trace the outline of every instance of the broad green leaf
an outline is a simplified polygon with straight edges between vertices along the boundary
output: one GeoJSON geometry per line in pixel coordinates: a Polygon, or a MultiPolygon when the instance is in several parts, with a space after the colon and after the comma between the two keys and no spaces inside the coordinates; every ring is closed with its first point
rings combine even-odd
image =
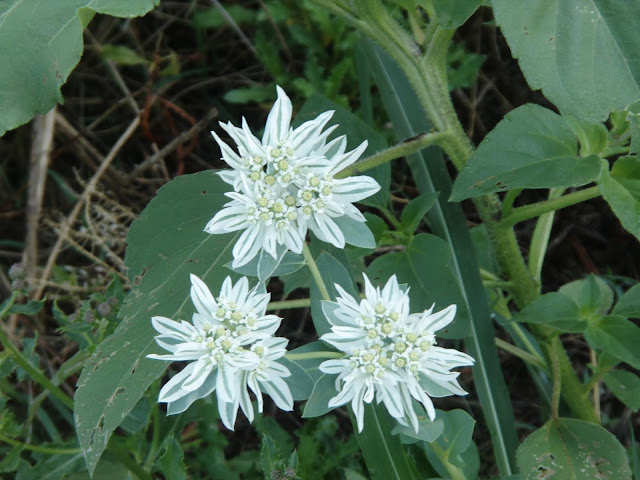
{"type": "Polygon", "coordinates": [[[238,234],[210,235],[202,231],[206,224],[228,199],[224,195],[228,188],[212,170],[196,174],[180,176],[160,189],[155,197],[131,227],[127,238],[128,246],[125,261],[133,287],[120,312],[122,322],[114,333],[99,345],[81,374],[75,396],[75,421],[77,434],[89,471],[93,471],[112,433],[136,404],[153,381],[165,371],[169,363],[145,358],[149,353],[163,353],[154,340],[155,333],[150,320],[152,316],[158,315],[175,319],[190,320],[193,308],[189,295],[190,288],[189,273],[197,274],[216,295],[226,275],[238,276],[223,266],[231,259],[231,249],[238,234]]]}
{"type": "Polygon", "coordinates": [[[569,480],[631,480],[631,472],[625,450],[615,437],[600,425],[576,419],[562,418],[555,420],[550,420],[541,428],[527,437],[518,449],[517,460],[523,480],[537,480],[543,478],[569,480]]]}
{"type": "Polygon", "coordinates": [[[157,465],[159,469],[163,474],[165,478],[174,480],[184,480],[187,478],[182,447],[178,441],[173,437],[169,442],[165,442],[165,448],[164,452],[157,461],[157,465]]]}
{"type": "MultiPolygon", "coordinates": [[[[400,437],[391,433],[393,426],[395,422],[382,405],[365,404],[363,433],[355,433],[372,480],[412,480],[416,478],[411,468],[409,460],[400,440],[400,437]]],[[[354,426],[353,414],[350,409],[354,426]]]]}
{"type": "Polygon", "coordinates": [[[604,351],[639,370],[640,368],[640,349],[637,348],[640,343],[640,328],[629,320],[619,315],[609,315],[596,322],[590,323],[585,333],[586,339],[591,346],[604,351]]]}
{"type": "Polygon", "coordinates": [[[63,103],[63,98],[60,89],[79,60],[83,51],[82,31],[93,15],[99,13],[122,17],[142,16],[155,6],[159,0],[58,0],[44,4],[39,0],[5,0],[0,3],[0,54],[4,67],[0,71],[0,135],[28,121],[37,114],[44,114],[58,103],[63,103]]]}
{"type": "Polygon", "coordinates": [[[617,160],[609,173],[607,160],[603,160],[602,176],[599,181],[600,190],[603,196],[625,229],[640,239],[640,160],[634,156],[626,156],[617,160]]]}
{"type": "Polygon", "coordinates": [[[27,303],[23,304],[14,303],[9,309],[7,313],[14,314],[30,315],[34,315],[41,311],[44,306],[46,299],[44,300],[29,300],[27,303]]]}
{"type": "Polygon", "coordinates": [[[273,276],[287,275],[296,271],[305,265],[302,255],[296,254],[283,248],[280,252],[280,259],[277,265],[273,265],[275,262],[269,253],[261,249],[259,254],[246,264],[240,267],[233,268],[231,262],[224,266],[233,270],[241,275],[247,276],[260,277],[259,273],[261,273],[264,279],[273,276]],[[268,267],[267,263],[272,263],[268,267]],[[259,272],[259,267],[263,271],[259,272]]]}
{"type": "Polygon", "coordinates": [[[333,219],[343,233],[347,244],[357,247],[367,249],[376,247],[376,243],[373,234],[366,223],[356,221],[346,216],[338,217],[333,219]]]}
{"type": "Polygon", "coordinates": [[[446,477],[451,474],[445,464],[449,464],[464,473],[464,478],[478,478],[479,457],[477,448],[472,439],[475,421],[468,413],[462,410],[456,409],[446,412],[438,410],[436,416],[444,422],[444,431],[434,442],[425,444],[424,449],[431,463],[441,475],[446,477]],[[435,443],[439,448],[435,450],[434,445],[435,443]]]}
{"type": "MultiPolygon", "coordinates": [[[[316,260],[317,265],[331,299],[335,299],[338,294],[334,284],[338,284],[342,287],[355,298],[359,298],[357,291],[354,287],[351,274],[345,265],[324,251],[316,260]]],[[[320,336],[331,331],[331,326],[322,311],[321,303],[322,299],[320,292],[314,280],[312,280],[310,291],[312,319],[318,336],[320,336]]]]}
{"type": "Polygon", "coordinates": [[[640,408],[640,378],[635,374],[631,372],[623,370],[613,370],[604,375],[604,381],[607,387],[614,395],[634,412],[637,412],[640,408]]]}
{"type": "Polygon", "coordinates": [[[328,406],[329,401],[338,394],[335,385],[336,375],[322,374],[315,383],[313,390],[308,400],[305,405],[302,416],[305,418],[316,417],[324,415],[333,409],[328,406]]]}
{"type": "MultiPolygon", "coordinates": [[[[502,476],[507,476],[514,471],[517,440],[512,407],[498,358],[488,301],[481,279],[464,215],[459,204],[446,201],[451,192],[451,180],[444,160],[439,150],[432,147],[408,157],[407,160],[420,193],[440,192],[439,198],[427,214],[427,220],[434,233],[448,242],[452,247],[452,263],[464,304],[471,317],[466,345],[469,353],[476,361],[473,368],[474,382],[491,437],[498,467],[502,476]]],[[[406,77],[392,59],[382,50],[367,43],[367,50],[373,74],[381,94],[382,99],[400,139],[408,138],[422,132],[430,132],[431,126],[419,101],[406,77]]]]}
{"type": "Polygon", "coordinates": [[[640,16],[640,3],[634,2],[603,0],[492,0],[493,10],[497,23],[503,33],[529,84],[534,89],[540,89],[563,113],[593,121],[605,121],[612,110],[623,110],[640,97],[640,39],[637,20],[640,16]]]}
{"type": "Polygon", "coordinates": [[[483,4],[483,0],[433,0],[433,7],[435,11],[438,24],[445,28],[453,28],[458,27],[465,23],[470,16],[483,4]]]}
{"type": "Polygon", "coordinates": [[[434,311],[442,310],[452,304],[457,304],[457,312],[454,321],[435,334],[445,338],[464,338],[469,335],[470,327],[470,317],[452,265],[452,254],[450,246],[442,239],[433,235],[421,234],[415,237],[406,250],[387,254],[377,258],[371,263],[368,269],[368,275],[372,282],[378,281],[384,283],[395,273],[399,282],[408,284],[411,288],[410,296],[411,300],[410,307],[412,312],[419,312],[429,308],[435,303],[434,311]]]}
{"type": "Polygon", "coordinates": [[[640,283],[630,288],[617,303],[613,309],[613,313],[621,316],[635,318],[640,318],[640,283]]]}
{"type": "Polygon", "coordinates": [[[591,274],[587,278],[569,283],[560,287],[559,293],[573,300],[579,309],[581,319],[588,320],[592,317],[599,317],[607,314],[613,303],[614,293],[607,283],[602,279],[591,274]]]}
{"type": "Polygon", "coordinates": [[[581,332],[587,327],[587,323],[580,315],[580,310],[577,304],[570,298],[560,293],[555,292],[542,295],[528,305],[520,312],[514,315],[513,319],[518,322],[541,324],[551,326],[565,332],[581,332]]]}
{"type": "Polygon", "coordinates": [[[401,222],[403,230],[409,235],[413,235],[419,226],[424,217],[434,204],[437,199],[439,194],[436,192],[432,192],[423,194],[411,200],[404,208],[401,215],[401,222]]]}
{"type": "Polygon", "coordinates": [[[600,154],[606,148],[608,141],[608,132],[606,127],[601,123],[592,123],[575,117],[565,116],[564,119],[567,124],[572,130],[578,139],[580,147],[579,150],[580,156],[585,157],[591,154],[600,154]]]}
{"type": "Polygon", "coordinates": [[[150,62],[128,47],[120,45],[112,45],[106,44],[101,46],[101,56],[106,60],[110,60],[118,64],[130,66],[135,65],[148,65],[150,62]]]}
{"type": "MultiPolygon", "coordinates": [[[[320,356],[317,358],[312,358],[293,360],[288,360],[288,361],[296,364],[306,372],[311,377],[312,382],[316,382],[323,374],[318,368],[320,364],[328,358],[320,356]]],[[[317,341],[311,342],[288,352],[288,354],[306,354],[320,352],[327,352],[335,350],[320,340],[317,341]]]]}
{"type": "Polygon", "coordinates": [[[285,357],[285,358],[278,360],[281,364],[288,368],[291,374],[289,377],[284,378],[285,382],[289,385],[292,396],[294,400],[299,401],[308,399],[314,387],[314,380],[308,372],[298,363],[290,360],[285,357]]]}
{"type": "Polygon", "coordinates": [[[418,432],[416,433],[413,427],[398,424],[392,429],[392,434],[401,436],[402,444],[411,444],[419,441],[432,442],[436,440],[443,432],[445,427],[444,422],[441,418],[437,418],[433,421],[427,418],[420,418],[418,422],[419,428],[418,432]]]}
{"type": "Polygon", "coordinates": [[[511,190],[517,188],[545,188],[578,186],[597,180],[601,165],[598,155],[591,155],[584,158],[577,155],[578,142],[576,136],[563,118],[550,110],[534,104],[526,104],[510,112],[483,140],[456,179],[451,197],[452,202],[489,193],[511,190]]]}
{"type": "MultiPolygon", "coordinates": [[[[386,148],[387,143],[383,135],[375,130],[368,124],[345,108],[318,94],[313,93],[294,118],[293,126],[297,126],[305,121],[313,119],[322,113],[331,110],[335,112],[328,125],[340,125],[329,138],[331,139],[341,135],[346,135],[348,150],[354,149],[364,141],[368,141],[368,146],[362,156],[364,158],[386,148]]],[[[379,206],[386,206],[388,202],[391,173],[390,165],[386,163],[382,165],[362,173],[374,178],[381,186],[381,190],[374,195],[360,202],[366,205],[379,206]]]]}

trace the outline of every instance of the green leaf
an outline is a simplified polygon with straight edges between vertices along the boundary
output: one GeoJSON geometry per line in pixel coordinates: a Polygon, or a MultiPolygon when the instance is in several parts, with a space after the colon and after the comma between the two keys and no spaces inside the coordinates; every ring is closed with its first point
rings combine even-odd
{"type": "MultiPolygon", "coordinates": [[[[296,360],[287,360],[296,364],[304,370],[311,378],[314,384],[323,374],[318,368],[321,363],[327,359],[325,358],[306,358],[308,359],[296,360]]],[[[319,340],[311,342],[288,352],[288,354],[297,354],[333,351],[334,349],[323,342],[319,340]]]]}
{"type": "Polygon", "coordinates": [[[577,138],[563,118],[550,110],[534,104],[526,104],[512,111],[488,134],[468,160],[467,164],[456,179],[451,197],[452,202],[489,193],[511,190],[517,188],[545,188],[578,186],[597,180],[601,166],[600,159],[596,154],[583,158],[577,155],[577,138]]]}
{"type": "Polygon", "coordinates": [[[564,119],[569,127],[570,127],[578,139],[580,147],[580,156],[585,157],[591,154],[600,154],[606,148],[608,141],[608,132],[606,127],[601,123],[592,123],[575,117],[565,116],[564,119]]]}
{"type": "Polygon", "coordinates": [[[165,478],[174,480],[184,480],[187,478],[186,471],[186,467],[184,463],[184,456],[182,448],[179,442],[175,438],[171,438],[171,440],[165,444],[165,450],[161,457],[157,460],[157,466],[163,474],[165,478]]]}
{"type": "Polygon", "coordinates": [[[258,103],[268,101],[272,101],[273,97],[273,92],[275,87],[272,84],[267,86],[254,86],[250,87],[233,89],[224,94],[223,99],[229,103],[242,104],[246,104],[252,102],[256,102],[258,103]]]}
{"type": "Polygon", "coordinates": [[[637,20],[640,16],[640,3],[603,0],[529,0],[525,2],[515,2],[511,0],[492,0],[495,18],[523,72],[532,89],[542,89],[544,95],[564,113],[591,121],[605,121],[612,110],[623,110],[640,97],[640,37],[637,33],[637,20]]]}
{"type": "Polygon", "coordinates": [[[175,319],[190,319],[193,309],[189,296],[190,287],[189,273],[197,275],[216,293],[227,274],[236,275],[223,267],[231,258],[231,249],[238,234],[210,235],[202,231],[204,226],[228,199],[224,195],[228,188],[212,170],[196,174],[180,176],[160,189],[155,197],[131,227],[127,238],[128,246],[125,261],[133,288],[120,311],[123,320],[115,332],[97,347],[96,351],[83,370],[75,396],[75,423],[80,445],[84,453],[89,472],[93,471],[112,433],[132,409],[153,381],[162,375],[169,363],[147,359],[145,355],[162,352],[153,339],[156,333],[151,324],[150,317],[159,315],[175,319]]]}
{"type": "Polygon", "coordinates": [[[400,435],[402,440],[403,444],[407,444],[416,443],[417,441],[434,442],[443,432],[445,427],[444,422],[441,418],[437,418],[433,421],[427,418],[420,418],[418,422],[419,428],[418,432],[416,433],[413,427],[398,424],[393,428],[392,433],[394,435],[400,435]]]}
{"type": "Polygon", "coordinates": [[[537,480],[541,478],[558,478],[564,480],[631,480],[631,472],[625,450],[615,437],[600,425],[576,419],[561,418],[556,420],[550,420],[541,428],[527,437],[518,449],[517,460],[523,480],[537,480]]]}
{"type": "Polygon", "coordinates": [[[620,299],[615,306],[612,313],[627,317],[636,318],[640,318],[640,283],[630,288],[620,299]]]}
{"type": "MultiPolygon", "coordinates": [[[[345,265],[324,251],[316,260],[317,266],[321,274],[330,297],[335,299],[338,295],[334,284],[338,284],[342,287],[351,295],[355,298],[359,297],[353,283],[351,274],[345,265]]],[[[312,282],[310,290],[311,306],[312,319],[318,336],[320,336],[331,331],[331,326],[322,311],[321,303],[322,299],[320,292],[315,282],[312,282]]]]}
{"type": "Polygon", "coordinates": [[[603,166],[599,185],[601,193],[625,229],[640,239],[640,161],[634,156],[626,156],[617,160],[609,173],[607,160],[602,160],[603,166]]]}
{"type": "MultiPolygon", "coordinates": [[[[346,109],[319,94],[314,93],[303,106],[294,119],[293,126],[297,127],[305,121],[316,118],[319,114],[331,110],[336,111],[327,125],[340,125],[329,137],[329,140],[341,135],[346,135],[348,150],[354,149],[364,141],[368,141],[368,147],[362,155],[362,159],[384,149],[388,146],[384,136],[375,130],[361,119],[346,109]]],[[[362,173],[376,179],[381,186],[381,190],[374,195],[360,202],[366,205],[375,206],[386,206],[388,202],[391,176],[391,170],[389,162],[362,173]]]]}
{"type": "MultiPolygon", "coordinates": [[[[469,353],[476,361],[473,370],[475,386],[489,430],[498,466],[502,477],[511,474],[514,469],[517,440],[512,407],[498,358],[491,315],[464,215],[459,204],[447,201],[451,191],[451,181],[446,164],[439,150],[432,147],[410,156],[407,159],[420,193],[440,192],[439,198],[427,214],[427,220],[433,232],[451,244],[453,253],[452,264],[460,290],[463,294],[464,309],[470,312],[471,318],[466,345],[469,353]]],[[[384,51],[367,43],[367,49],[373,74],[388,112],[400,139],[408,138],[422,132],[429,132],[431,127],[417,97],[406,77],[395,63],[384,51]]]]}
{"type": "Polygon", "coordinates": [[[401,222],[403,229],[403,231],[409,235],[413,235],[419,226],[424,217],[434,204],[439,196],[438,192],[429,192],[421,195],[411,200],[404,208],[401,215],[401,222]]]}
{"type": "Polygon", "coordinates": [[[587,278],[569,283],[560,287],[559,293],[573,300],[579,309],[581,319],[588,320],[593,317],[600,317],[607,314],[613,302],[614,297],[614,293],[609,286],[603,279],[590,274],[587,278]]]}
{"type": "Polygon", "coordinates": [[[333,409],[328,406],[329,401],[338,394],[338,392],[335,387],[336,376],[334,375],[322,374],[315,383],[313,390],[308,400],[305,405],[302,416],[305,418],[318,417],[324,415],[333,409]]]}
{"type": "Polygon", "coordinates": [[[355,221],[347,216],[345,214],[344,216],[332,218],[343,233],[347,244],[357,247],[368,249],[377,247],[373,234],[366,223],[355,221]]]}
{"type": "Polygon", "coordinates": [[[640,408],[640,378],[635,374],[631,372],[623,370],[613,370],[604,375],[604,381],[607,387],[614,395],[634,412],[637,412],[640,408]]]}
{"type": "MultiPolygon", "coordinates": [[[[280,461],[280,454],[274,440],[269,436],[263,433],[262,440],[262,444],[260,452],[260,463],[265,479],[273,478],[272,474],[280,461]]],[[[281,473],[278,469],[277,474],[281,473]]]]}
{"type": "Polygon", "coordinates": [[[637,346],[640,345],[640,328],[632,322],[621,316],[617,315],[609,315],[596,322],[590,323],[585,333],[586,339],[591,346],[604,351],[639,370],[640,368],[640,351],[637,346]]]}
{"type": "Polygon", "coordinates": [[[314,386],[314,380],[310,374],[297,362],[290,360],[285,357],[279,360],[281,364],[288,368],[291,374],[289,377],[284,378],[285,382],[289,385],[292,396],[295,401],[307,400],[311,394],[314,386]]]}
{"type": "Polygon", "coordinates": [[[483,4],[483,0],[433,0],[433,5],[436,15],[436,20],[441,27],[448,28],[455,28],[460,26],[465,23],[470,16],[483,4]]]}
{"type": "Polygon", "coordinates": [[[59,0],[47,3],[45,9],[39,0],[6,0],[0,3],[0,55],[6,68],[0,70],[0,135],[30,120],[34,115],[47,113],[57,102],[62,103],[63,99],[60,89],[79,60],[83,51],[82,32],[94,12],[122,17],[131,17],[143,15],[158,4],[158,0],[100,0],[59,0]]]}
{"type": "Polygon", "coordinates": [[[103,59],[112,61],[118,64],[131,66],[134,65],[148,65],[150,62],[131,49],[125,46],[105,44],[101,49],[101,55],[103,59]]]}
{"type": "Polygon", "coordinates": [[[415,237],[407,249],[401,252],[388,253],[375,259],[368,268],[368,275],[372,282],[386,282],[391,275],[395,274],[399,282],[411,285],[411,302],[410,307],[412,312],[418,312],[429,308],[435,303],[434,311],[442,310],[452,304],[456,304],[458,308],[454,321],[436,334],[445,338],[464,338],[469,335],[470,325],[470,315],[468,311],[453,268],[451,247],[443,240],[433,235],[421,234],[415,237]]]}
{"type": "Polygon", "coordinates": [[[578,333],[583,331],[587,326],[587,322],[581,318],[579,306],[572,299],[560,293],[555,292],[542,295],[528,305],[520,312],[513,316],[514,321],[521,322],[541,324],[551,326],[565,332],[573,332],[578,333]]]}
{"type": "Polygon", "coordinates": [[[41,300],[30,300],[24,304],[20,304],[14,303],[9,309],[7,313],[16,314],[31,315],[35,315],[43,309],[46,299],[41,300]]]}
{"type": "Polygon", "coordinates": [[[355,433],[372,480],[412,480],[416,478],[414,475],[399,436],[391,434],[395,422],[381,405],[377,405],[371,404],[365,404],[363,433],[355,433]]]}
{"type": "MultiPolygon", "coordinates": [[[[208,8],[196,10],[193,15],[192,20],[192,24],[195,29],[219,28],[228,25],[228,21],[223,16],[216,6],[212,6],[208,8]]],[[[255,22],[257,14],[256,9],[250,9],[240,5],[228,4],[224,8],[226,12],[238,25],[255,22]]]]}
{"type": "Polygon", "coordinates": [[[463,472],[465,478],[478,478],[479,462],[478,450],[472,439],[473,432],[476,422],[466,411],[455,409],[448,412],[437,410],[436,417],[444,421],[444,431],[433,443],[424,445],[425,451],[430,462],[438,472],[446,478],[450,475],[449,468],[445,465],[449,464],[463,472]]]}

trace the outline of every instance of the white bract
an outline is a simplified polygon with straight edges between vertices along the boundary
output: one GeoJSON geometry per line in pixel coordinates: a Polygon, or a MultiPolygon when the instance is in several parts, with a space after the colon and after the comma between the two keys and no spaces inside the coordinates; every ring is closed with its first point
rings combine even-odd
{"type": "Polygon", "coordinates": [[[320,338],[345,353],[345,358],[325,361],[319,367],[322,372],[337,375],[336,389],[340,392],[329,401],[329,407],[337,407],[351,402],[356,418],[359,431],[363,430],[364,403],[371,403],[374,399],[385,406],[390,414],[402,425],[410,425],[418,432],[418,417],[412,405],[412,398],[422,404],[431,420],[435,419],[435,410],[430,397],[466,394],[457,381],[458,372],[451,372],[452,368],[474,364],[473,358],[459,351],[436,346],[435,332],[452,322],[456,312],[456,306],[452,305],[439,312],[432,313],[433,307],[421,313],[409,314],[408,289],[404,292],[393,275],[382,290],[373,287],[365,274],[365,299],[358,301],[336,284],[339,295],[336,302],[323,302],[323,310],[332,327],[332,332],[324,335],[320,338]]]}
{"type": "Polygon", "coordinates": [[[168,403],[168,414],[175,414],[184,411],[196,400],[216,392],[221,419],[226,427],[232,430],[240,406],[249,420],[253,421],[253,410],[247,387],[257,396],[259,412],[263,407],[262,390],[269,394],[280,409],[292,411],[293,401],[290,389],[282,378],[290,376],[289,369],[276,361],[285,355],[288,339],[273,337],[281,322],[281,317],[264,314],[271,295],[256,293],[257,286],[249,291],[247,278],[243,277],[234,285],[228,276],[223,283],[219,298],[214,298],[207,286],[196,275],[191,275],[191,298],[196,309],[191,323],[157,316],[152,318],[152,324],[159,334],[155,337],[157,344],[171,353],[162,355],[150,354],[148,358],[172,361],[191,361],[184,369],[175,375],[161,389],[158,401],[168,403]]]}
{"type": "Polygon", "coordinates": [[[223,158],[232,169],[218,172],[222,179],[235,189],[226,195],[232,199],[206,224],[205,231],[213,235],[244,230],[233,249],[233,267],[237,268],[249,262],[263,249],[275,259],[278,255],[278,248],[285,248],[297,253],[301,253],[307,230],[311,230],[322,240],[343,249],[346,241],[344,233],[334,219],[346,216],[350,221],[365,222],[365,218],[353,203],[375,194],[381,187],[372,177],[359,176],[342,179],[335,178],[336,174],[356,161],[368,146],[366,141],[350,152],[346,152],[346,139],[343,135],[327,143],[327,138],[337,126],[332,126],[322,132],[334,112],[326,112],[294,129],[290,126],[293,104],[281,88],[277,86],[278,98],[268,116],[262,141],[253,135],[243,118],[241,129],[229,123],[220,125],[237,145],[237,152],[224,142],[215,132],[211,132],[221,149],[223,158]]]}

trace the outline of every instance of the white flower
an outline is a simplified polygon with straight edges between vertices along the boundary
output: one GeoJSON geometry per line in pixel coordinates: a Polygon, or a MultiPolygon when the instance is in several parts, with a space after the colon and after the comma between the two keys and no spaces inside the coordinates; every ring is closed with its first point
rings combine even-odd
{"type": "Polygon", "coordinates": [[[332,327],[332,332],[322,336],[321,340],[325,341],[347,354],[343,359],[325,361],[320,366],[320,370],[329,374],[337,374],[336,389],[340,392],[330,400],[329,407],[336,407],[351,402],[360,432],[363,428],[364,403],[371,403],[375,397],[377,403],[383,403],[391,415],[402,425],[410,425],[418,432],[418,418],[412,405],[411,396],[423,405],[432,421],[436,417],[431,397],[466,394],[457,381],[458,372],[451,372],[452,368],[474,364],[473,357],[453,349],[447,349],[436,346],[435,332],[449,324],[455,318],[456,306],[452,305],[439,312],[432,313],[433,308],[418,314],[409,314],[408,289],[404,292],[393,275],[382,290],[373,287],[365,274],[365,299],[357,301],[336,284],[339,295],[336,302],[323,302],[323,310],[332,327]]]}
{"type": "Polygon", "coordinates": [[[347,216],[350,221],[364,222],[365,218],[353,204],[377,192],[381,188],[373,178],[364,176],[335,179],[336,174],[356,161],[368,146],[366,141],[352,151],[346,153],[346,140],[343,135],[327,143],[327,138],[337,126],[332,126],[323,131],[334,112],[326,112],[294,129],[290,126],[292,111],[291,101],[281,88],[277,87],[278,97],[267,119],[264,134],[261,140],[253,135],[243,118],[242,129],[229,124],[220,124],[237,146],[236,152],[212,132],[221,149],[223,158],[232,169],[218,172],[222,179],[235,189],[226,195],[232,199],[207,224],[204,230],[212,235],[244,230],[233,249],[233,267],[237,268],[249,262],[263,249],[277,259],[279,246],[300,254],[308,229],[312,230],[320,239],[342,248],[346,241],[344,233],[334,219],[347,216]]]}
{"type": "Polygon", "coordinates": [[[262,412],[262,398],[260,388],[255,385],[262,386],[280,408],[291,410],[293,402],[289,388],[282,378],[290,375],[289,370],[275,361],[285,354],[287,340],[272,337],[282,321],[278,316],[264,314],[270,295],[257,293],[257,286],[249,291],[247,278],[243,277],[234,286],[229,276],[225,279],[218,299],[214,298],[207,286],[196,275],[191,275],[191,298],[196,309],[191,323],[184,321],[179,322],[160,316],[152,317],[152,324],[159,334],[155,339],[158,344],[171,353],[162,355],[150,354],[148,358],[172,361],[192,361],[182,371],[175,375],[161,389],[158,401],[168,403],[168,414],[175,414],[186,410],[193,401],[211,394],[215,389],[221,418],[226,427],[232,430],[240,403],[249,420],[253,420],[253,413],[246,389],[247,383],[258,397],[259,408],[262,412]]]}

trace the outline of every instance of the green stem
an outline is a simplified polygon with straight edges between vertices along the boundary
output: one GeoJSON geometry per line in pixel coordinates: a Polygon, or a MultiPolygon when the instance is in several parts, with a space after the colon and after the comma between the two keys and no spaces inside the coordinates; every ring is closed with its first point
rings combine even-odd
{"type": "Polygon", "coordinates": [[[53,455],[73,455],[78,454],[82,452],[80,448],[74,448],[62,449],[38,446],[36,445],[26,444],[12,439],[4,435],[0,434],[0,442],[3,442],[13,446],[17,446],[35,452],[53,455]]]}
{"type": "Polygon", "coordinates": [[[342,358],[346,355],[340,352],[320,351],[319,352],[297,353],[299,354],[289,353],[285,354],[286,358],[293,361],[313,359],[319,359],[324,358],[333,359],[342,358]]]}
{"type": "Polygon", "coordinates": [[[520,207],[514,208],[511,213],[500,221],[499,225],[503,227],[509,227],[526,220],[537,217],[546,213],[551,212],[595,198],[601,195],[598,185],[570,193],[557,198],[549,198],[548,200],[520,207]]]}
{"type": "MultiPolygon", "coordinates": [[[[538,219],[530,242],[528,266],[531,275],[539,286],[541,285],[541,272],[545,256],[555,215],[555,210],[541,215],[538,219]]],[[[555,188],[550,190],[549,195],[549,199],[556,199],[561,197],[564,193],[566,189],[562,188],[555,188]]]]}
{"type": "Polygon", "coordinates": [[[316,284],[320,292],[322,299],[325,300],[330,301],[331,299],[321,274],[307,244],[303,243],[303,255],[306,264],[310,270],[316,284]]]}
{"type": "MultiPolygon", "coordinates": [[[[61,390],[55,385],[44,375],[37,369],[30,364],[27,359],[13,344],[3,330],[2,326],[0,326],[0,342],[6,351],[10,352],[15,363],[21,367],[32,379],[50,392],[53,396],[59,400],[70,409],[73,410],[74,404],[73,399],[61,390]]],[[[18,292],[14,291],[8,302],[0,313],[0,320],[5,317],[16,300],[18,292]]]]}
{"type": "Polygon", "coordinates": [[[402,228],[402,224],[397,219],[394,213],[389,210],[388,208],[384,207],[379,207],[380,212],[384,215],[384,216],[393,226],[396,230],[401,230],[402,228]]]}
{"type": "Polygon", "coordinates": [[[312,301],[308,298],[301,298],[303,299],[298,299],[278,301],[269,302],[267,306],[267,311],[281,310],[301,308],[305,308],[310,307],[312,301]]]}
{"type": "Polygon", "coordinates": [[[562,382],[562,377],[560,367],[560,363],[557,350],[553,349],[551,352],[551,361],[552,369],[553,387],[551,405],[551,415],[554,420],[558,420],[559,416],[558,412],[560,395],[562,382]]]}
{"type": "Polygon", "coordinates": [[[594,372],[592,377],[589,380],[583,387],[583,393],[586,397],[589,392],[593,389],[612,368],[605,368],[601,369],[599,368],[594,372]]]}
{"type": "Polygon", "coordinates": [[[363,172],[398,158],[404,157],[419,151],[431,145],[440,145],[447,136],[447,133],[424,133],[415,137],[406,140],[396,145],[368,157],[344,169],[334,176],[336,178],[343,178],[363,172]]]}
{"type": "Polygon", "coordinates": [[[531,324],[530,327],[536,336],[547,339],[539,344],[550,362],[557,361],[560,372],[562,396],[576,418],[594,423],[599,423],[592,404],[588,397],[584,395],[584,385],[577,377],[561,341],[557,335],[549,337],[548,328],[540,325],[535,325],[531,324]]]}
{"type": "Polygon", "coordinates": [[[495,342],[498,347],[504,350],[533,365],[534,365],[543,370],[546,370],[547,368],[546,364],[540,358],[529,353],[501,339],[496,337],[495,342]]]}
{"type": "Polygon", "coordinates": [[[482,282],[484,287],[487,288],[501,288],[507,290],[513,286],[513,283],[511,282],[500,280],[496,281],[492,280],[483,280],[482,282]]]}

